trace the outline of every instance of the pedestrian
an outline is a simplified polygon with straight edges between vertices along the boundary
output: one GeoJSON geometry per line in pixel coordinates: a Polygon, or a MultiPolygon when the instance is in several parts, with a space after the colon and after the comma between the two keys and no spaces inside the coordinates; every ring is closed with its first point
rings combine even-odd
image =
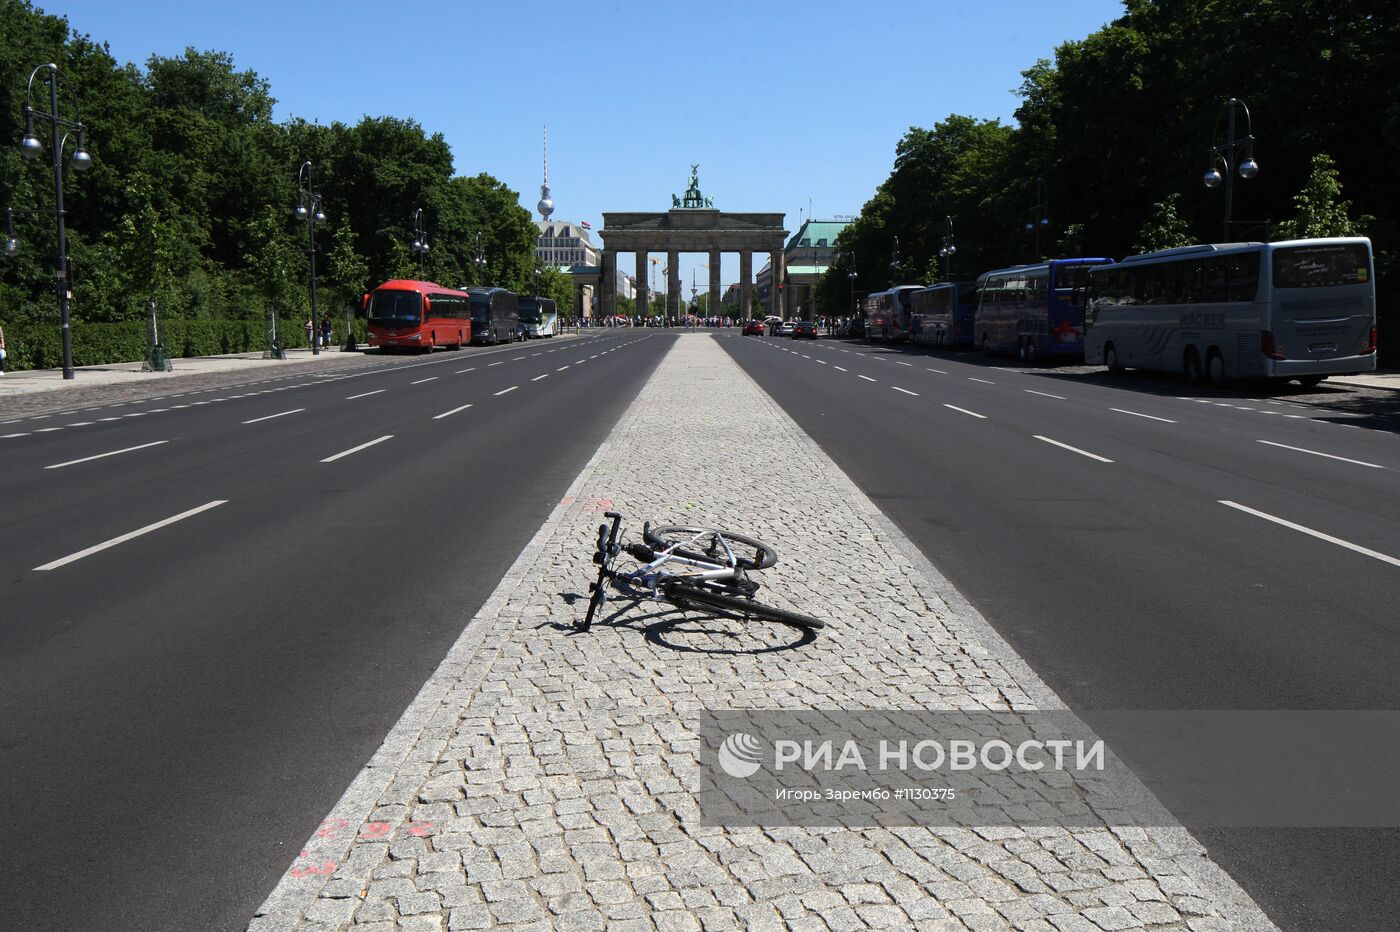
{"type": "Polygon", "coordinates": [[[314,324],[312,318],[308,317],[305,324],[305,334],[308,347],[314,346],[315,333],[314,324]]]}
{"type": "Polygon", "coordinates": [[[322,345],[326,348],[330,348],[333,338],[333,323],[332,318],[328,315],[323,315],[322,322],[322,345]]]}
{"type": "Polygon", "coordinates": [[[7,352],[4,332],[2,324],[0,325],[0,376],[5,375],[7,363],[6,364],[7,352]]]}

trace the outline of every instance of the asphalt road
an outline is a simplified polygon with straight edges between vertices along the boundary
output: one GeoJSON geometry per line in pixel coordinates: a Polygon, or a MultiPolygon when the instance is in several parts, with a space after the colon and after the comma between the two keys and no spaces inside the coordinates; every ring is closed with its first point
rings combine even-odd
{"type": "Polygon", "coordinates": [[[662,331],[620,331],[424,357],[384,357],[383,365],[243,388],[201,391],[63,416],[29,418],[0,427],[0,818],[7,835],[0,863],[0,926],[19,929],[239,929],[380,742],[653,370],[671,338],[662,331]]]}
{"type": "MultiPolygon", "coordinates": [[[[720,342],[965,595],[1071,707],[1082,709],[1400,709],[1400,561],[1400,435],[1350,424],[1391,425],[1396,411],[1347,412],[1344,398],[1333,411],[1260,395],[1202,392],[1183,383],[1015,367],[1012,360],[829,340],[809,341],[724,335],[720,342]]],[[[1287,929],[1391,929],[1400,910],[1400,831],[1219,829],[1197,832],[1211,854],[1287,929]]]]}

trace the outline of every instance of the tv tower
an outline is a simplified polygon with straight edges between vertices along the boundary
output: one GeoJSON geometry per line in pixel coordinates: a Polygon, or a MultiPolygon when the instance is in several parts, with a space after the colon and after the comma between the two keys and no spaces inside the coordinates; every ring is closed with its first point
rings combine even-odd
{"type": "Polygon", "coordinates": [[[543,221],[548,221],[554,210],[554,203],[551,197],[548,181],[547,134],[547,125],[544,129],[544,137],[543,182],[541,186],[541,198],[537,205],[537,209],[543,221]]]}

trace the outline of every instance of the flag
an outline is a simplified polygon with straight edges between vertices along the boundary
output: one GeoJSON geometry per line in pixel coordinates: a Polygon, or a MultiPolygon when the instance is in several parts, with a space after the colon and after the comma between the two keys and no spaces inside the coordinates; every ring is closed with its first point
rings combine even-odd
{"type": "Polygon", "coordinates": [[[591,225],[588,221],[583,221],[579,223],[583,229],[587,229],[591,230],[591,225]]]}

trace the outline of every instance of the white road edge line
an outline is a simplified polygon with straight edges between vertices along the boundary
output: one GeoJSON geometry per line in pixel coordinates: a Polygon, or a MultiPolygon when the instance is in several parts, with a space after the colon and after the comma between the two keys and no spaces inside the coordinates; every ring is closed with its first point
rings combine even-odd
{"type": "Polygon", "coordinates": [[[919,396],[918,393],[901,388],[897,386],[892,386],[893,390],[909,395],[917,397],[919,396]]]}
{"type": "Polygon", "coordinates": [[[1400,567],[1400,559],[1383,554],[1266,513],[1228,500],[1218,500],[1218,503],[1334,544],[1395,566],[1400,567]]]}
{"type": "Polygon", "coordinates": [[[34,571],[47,571],[55,569],[167,526],[226,503],[229,500],[216,500],[119,536],[70,555],[34,568],[34,571]]]}
{"type": "Polygon", "coordinates": [[[305,407],[275,414],[249,420],[241,422],[244,424],[251,424],[263,421],[305,411],[305,407]]]}
{"type": "Polygon", "coordinates": [[[473,407],[472,403],[468,403],[434,416],[432,419],[442,419],[467,409],[473,407]]]}
{"type": "Polygon", "coordinates": [[[520,386],[512,386],[508,388],[498,392],[494,393],[494,396],[500,396],[515,390],[520,386]]]}
{"type": "Polygon", "coordinates": [[[1113,463],[1113,460],[1106,458],[1052,439],[1042,435],[1032,435],[1037,439],[1050,444],[1095,460],[1105,463],[1113,463]]]}
{"type": "Polygon", "coordinates": [[[1025,392],[1046,397],[1054,398],[1060,400],[1067,400],[1066,396],[1061,396],[1029,389],[1023,389],[1025,392]]]}
{"type": "Polygon", "coordinates": [[[328,457],[321,460],[322,463],[330,463],[393,438],[394,435],[385,435],[328,457]]]}
{"type": "Polygon", "coordinates": [[[1314,455],[1372,468],[1383,469],[1387,467],[1379,465],[1335,455],[1265,440],[1258,440],[1259,443],[1314,455]]]}
{"type": "Polygon", "coordinates": [[[950,404],[945,403],[944,407],[981,419],[987,419],[987,417],[972,411],[950,404]]]}
{"type": "Polygon", "coordinates": [[[386,389],[380,389],[350,396],[347,396],[345,400],[353,400],[373,395],[387,391],[386,389]]]}
{"type": "Polygon", "coordinates": [[[1177,421],[1165,418],[1117,408],[1109,408],[1113,411],[1152,420],[1169,423],[1178,423],[1177,421]]]}
{"type": "Polygon", "coordinates": [[[162,440],[105,453],[42,467],[46,469],[55,469],[91,461],[164,444],[170,441],[162,440]]]}

